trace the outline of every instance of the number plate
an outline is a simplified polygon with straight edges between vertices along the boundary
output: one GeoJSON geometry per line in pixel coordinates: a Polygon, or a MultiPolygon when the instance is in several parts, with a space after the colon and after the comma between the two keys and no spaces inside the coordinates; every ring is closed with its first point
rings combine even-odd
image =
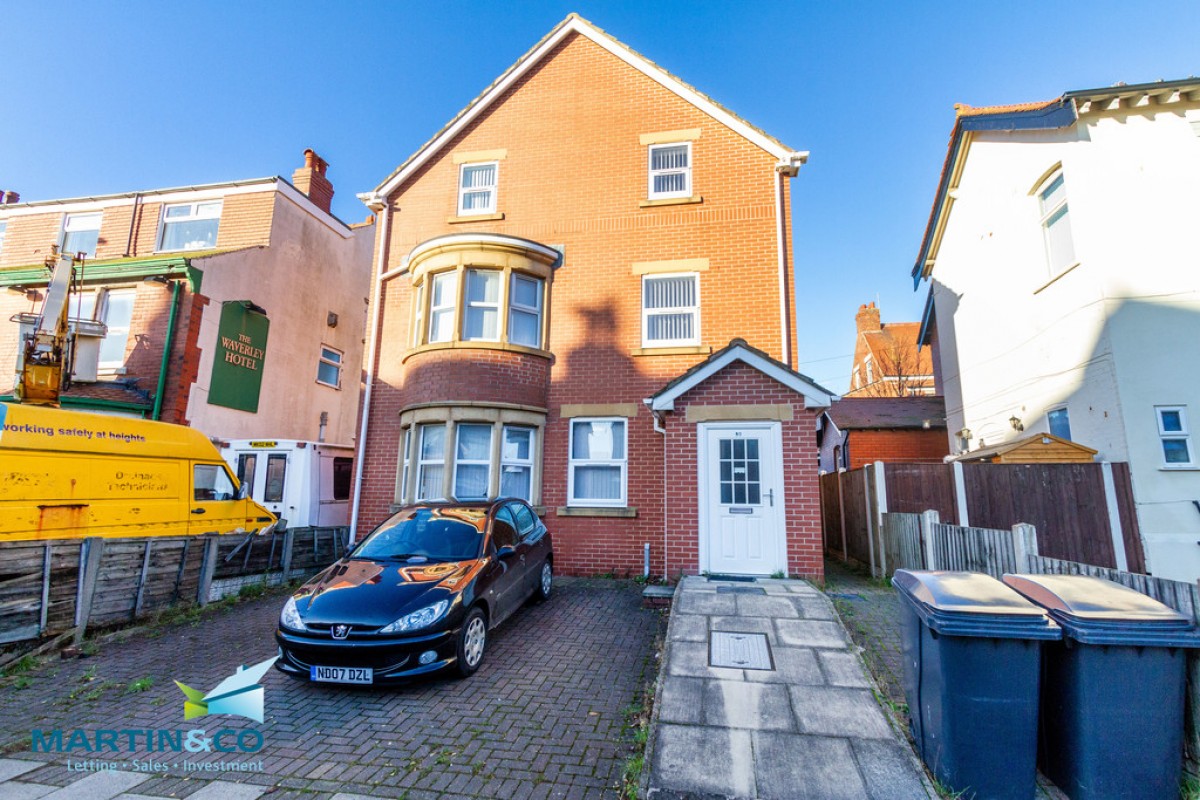
{"type": "Polygon", "coordinates": [[[373,684],[373,670],[369,668],[335,667],[326,666],[310,666],[310,677],[312,681],[357,684],[373,684]]]}

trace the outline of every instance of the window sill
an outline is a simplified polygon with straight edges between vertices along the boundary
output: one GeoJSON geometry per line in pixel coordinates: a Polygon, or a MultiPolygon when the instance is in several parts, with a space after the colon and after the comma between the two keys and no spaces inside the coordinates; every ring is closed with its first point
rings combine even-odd
{"type": "Polygon", "coordinates": [[[637,507],[601,507],[569,506],[567,507],[558,507],[555,514],[560,517],[637,518],[637,507]]]}
{"type": "Polygon", "coordinates": [[[1160,466],[1158,471],[1169,472],[1195,472],[1200,471],[1200,465],[1196,464],[1182,464],[1180,465],[1168,465],[1160,466]]]}
{"type": "Polygon", "coordinates": [[[665,355],[710,355],[714,349],[710,346],[669,346],[667,347],[650,347],[636,348],[630,351],[630,355],[635,357],[665,355]]]}
{"type": "Polygon", "coordinates": [[[497,213],[472,215],[451,216],[446,219],[448,224],[455,224],[475,222],[504,220],[506,215],[502,212],[497,213]]]}
{"type": "Polygon", "coordinates": [[[427,343],[411,349],[402,356],[401,363],[405,362],[414,356],[426,352],[440,350],[497,350],[531,355],[552,360],[553,356],[549,351],[531,347],[503,342],[475,341],[465,341],[456,340],[447,342],[427,343]]]}
{"type": "Polygon", "coordinates": [[[341,389],[340,385],[336,385],[327,383],[319,380],[314,381],[317,385],[327,387],[335,390],[340,391],[341,389]]]}
{"type": "Polygon", "coordinates": [[[644,208],[666,206],[694,204],[699,204],[703,202],[703,196],[684,197],[652,199],[639,201],[639,207],[644,208]]]}
{"type": "Polygon", "coordinates": [[[1034,296],[1038,294],[1055,283],[1062,278],[1073,271],[1082,263],[1078,261],[1072,264],[1053,277],[1048,281],[1033,291],[1034,296]]]}

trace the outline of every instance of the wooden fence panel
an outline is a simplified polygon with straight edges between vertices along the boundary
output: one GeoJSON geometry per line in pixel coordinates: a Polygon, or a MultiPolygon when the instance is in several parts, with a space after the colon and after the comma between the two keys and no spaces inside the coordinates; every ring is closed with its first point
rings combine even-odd
{"type": "Polygon", "coordinates": [[[826,551],[840,555],[842,553],[841,512],[839,497],[839,481],[840,477],[837,471],[820,476],[820,489],[824,546],[826,551]]]}
{"type": "Polygon", "coordinates": [[[1127,462],[1115,462],[1111,464],[1114,486],[1116,491],[1118,511],[1124,542],[1128,571],[1132,573],[1144,573],[1146,568],[1144,554],[1133,494],[1130,467],[1127,462]]]}
{"type": "Polygon", "coordinates": [[[947,464],[909,464],[887,463],[885,467],[885,474],[889,511],[918,514],[926,510],[937,510],[943,521],[949,524],[957,524],[957,507],[951,466],[947,464]]]}
{"type": "Polygon", "coordinates": [[[887,570],[889,577],[897,569],[919,570],[926,569],[924,549],[921,535],[919,514],[888,512],[883,515],[883,530],[887,559],[887,570]]]}
{"type": "Polygon", "coordinates": [[[872,563],[870,548],[866,496],[867,485],[866,470],[861,468],[841,474],[843,498],[843,507],[846,541],[846,549],[848,557],[864,564],[872,563]]]}
{"type": "Polygon", "coordinates": [[[933,548],[936,563],[931,568],[942,570],[968,571],[985,573],[1000,579],[1005,572],[1018,572],[1016,549],[1013,530],[1006,530],[936,524],[933,528],[933,548]]]}
{"type": "Polygon", "coordinates": [[[1007,464],[963,463],[969,518],[973,525],[996,529],[1010,528],[1016,523],[1031,523],[1037,528],[1040,553],[1052,557],[1112,567],[1116,566],[1109,526],[1100,464],[1007,464]]]}

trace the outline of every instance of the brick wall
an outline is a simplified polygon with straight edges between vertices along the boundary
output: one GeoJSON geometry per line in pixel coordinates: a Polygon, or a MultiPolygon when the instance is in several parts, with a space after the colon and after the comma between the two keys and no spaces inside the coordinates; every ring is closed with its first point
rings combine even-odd
{"type": "MultiPolygon", "coordinates": [[[[384,271],[395,270],[416,245],[443,234],[500,233],[563,247],[564,256],[548,288],[550,366],[547,425],[543,450],[543,499],[560,554],[560,567],[577,574],[642,572],[642,543],[651,543],[655,571],[662,569],[663,493],[662,440],[641,402],[708,354],[636,356],[641,344],[641,278],[631,270],[634,262],[708,258],[709,270],[700,273],[702,345],[716,351],[737,336],[777,358],[782,356],[778,270],[775,158],[586,39],[572,34],[388,198],[392,211],[384,271]],[[563,403],[616,403],[637,403],[638,415],[629,420],[628,506],[637,510],[634,519],[558,517],[553,509],[566,505],[568,423],[559,413],[563,403]],[[701,136],[693,142],[693,194],[704,198],[702,203],[646,208],[648,151],[639,134],[698,128],[701,136]],[[503,220],[455,222],[459,168],[453,154],[505,149],[499,164],[497,206],[503,220]]],[[[400,410],[429,392],[410,393],[411,372],[429,353],[404,361],[411,340],[411,285],[403,274],[386,284],[365,464],[360,533],[381,520],[395,498],[400,410]]],[[[524,395],[519,380],[488,389],[508,403],[524,395]]],[[[787,296],[794,345],[794,300],[787,296]]],[[[449,357],[469,358],[459,349],[449,357]]]]}
{"type": "Polygon", "coordinates": [[[850,462],[849,469],[857,469],[868,463],[879,461],[898,463],[942,463],[944,456],[949,454],[948,443],[945,428],[928,430],[918,429],[889,430],[850,430],[847,444],[850,462]]]}

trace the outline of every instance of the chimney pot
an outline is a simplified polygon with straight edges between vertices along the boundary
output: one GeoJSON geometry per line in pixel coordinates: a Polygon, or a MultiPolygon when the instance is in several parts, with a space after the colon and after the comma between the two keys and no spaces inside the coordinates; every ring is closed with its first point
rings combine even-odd
{"type": "Polygon", "coordinates": [[[858,334],[881,330],[881,318],[879,310],[873,301],[869,305],[865,304],[861,305],[856,316],[856,325],[858,334]]]}
{"type": "Polygon", "coordinates": [[[0,191],[0,204],[6,205],[19,203],[20,199],[20,195],[16,192],[12,191],[0,191]]]}

